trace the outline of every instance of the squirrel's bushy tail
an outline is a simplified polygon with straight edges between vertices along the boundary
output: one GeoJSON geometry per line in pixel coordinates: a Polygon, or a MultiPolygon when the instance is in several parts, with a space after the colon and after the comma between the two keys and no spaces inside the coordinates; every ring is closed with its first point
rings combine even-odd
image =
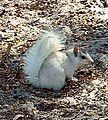
{"type": "Polygon", "coordinates": [[[27,76],[26,78],[32,83],[36,83],[38,78],[39,71],[41,66],[44,61],[52,52],[56,52],[62,49],[63,49],[64,45],[63,44],[65,41],[64,37],[62,37],[53,31],[43,31],[43,33],[36,42],[28,51],[26,54],[26,56],[24,58],[24,72],[27,76]]]}

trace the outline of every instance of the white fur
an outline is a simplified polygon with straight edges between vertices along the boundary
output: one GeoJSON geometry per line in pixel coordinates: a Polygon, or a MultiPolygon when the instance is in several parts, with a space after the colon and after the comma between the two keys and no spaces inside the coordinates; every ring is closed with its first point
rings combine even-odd
{"type": "Polygon", "coordinates": [[[24,57],[24,70],[25,74],[29,75],[25,78],[28,79],[31,83],[35,84],[34,83],[38,84],[35,86],[38,86],[39,79],[38,78],[39,71],[41,66],[46,58],[53,52],[55,52],[60,50],[65,46],[61,43],[65,42],[62,40],[65,39],[61,37],[57,34],[53,33],[53,31],[43,31],[44,33],[28,51],[26,54],[26,57],[24,57]]]}
{"type": "MultiPolygon", "coordinates": [[[[59,52],[59,50],[60,50],[64,47],[62,43],[64,42],[63,40],[64,38],[56,34],[51,31],[44,31],[44,33],[37,41],[29,50],[24,59],[24,64],[25,62],[24,68],[24,72],[29,76],[25,78],[27,79],[33,84],[40,88],[45,88],[57,90],[61,89],[65,84],[65,81],[66,77],[71,78],[72,78],[75,70],[81,65],[87,63],[87,59],[86,61],[82,61],[79,52],[77,57],[76,58],[73,52],[73,49],[66,51],[66,53],[59,52]]],[[[90,61],[92,60],[90,56],[89,62],[90,61]]]]}

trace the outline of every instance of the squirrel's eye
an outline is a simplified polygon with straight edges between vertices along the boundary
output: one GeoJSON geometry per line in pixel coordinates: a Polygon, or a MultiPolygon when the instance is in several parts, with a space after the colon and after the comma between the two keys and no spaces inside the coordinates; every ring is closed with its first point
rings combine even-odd
{"type": "Polygon", "coordinates": [[[86,57],[85,56],[81,56],[82,59],[86,59],[86,57]]]}

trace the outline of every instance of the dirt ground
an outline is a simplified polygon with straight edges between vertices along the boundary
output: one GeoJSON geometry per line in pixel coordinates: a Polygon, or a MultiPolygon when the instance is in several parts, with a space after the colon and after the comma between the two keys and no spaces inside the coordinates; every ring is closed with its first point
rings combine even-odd
{"type": "Polygon", "coordinates": [[[0,53],[0,120],[108,120],[108,4],[102,0],[100,0],[102,4],[101,5],[95,1],[88,2],[85,0],[47,0],[15,0],[1,0],[0,3],[0,46],[2,47],[0,53]],[[81,47],[85,47],[95,61],[92,65],[83,66],[75,72],[73,80],[66,80],[66,84],[64,88],[60,91],[56,91],[45,89],[39,89],[32,85],[27,82],[24,78],[24,74],[22,68],[23,62],[22,58],[24,54],[36,41],[39,35],[41,30],[50,27],[56,28],[64,32],[67,38],[66,45],[66,50],[70,47],[75,43],[79,43],[81,47]]]}

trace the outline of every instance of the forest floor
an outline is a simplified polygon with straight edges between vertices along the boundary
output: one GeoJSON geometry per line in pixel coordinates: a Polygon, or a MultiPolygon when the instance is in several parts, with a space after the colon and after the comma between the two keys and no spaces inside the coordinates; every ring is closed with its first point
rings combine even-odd
{"type": "Polygon", "coordinates": [[[108,120],[108,6],[106,3],[96,4],[96,2],[87,2],[83,0],[78,0],[77,2],[69,0],[15,0],[0,0],[0,38],[2,49],[0,52],[0,116],[0,120],[108,120]],[[85,47],[95,61],[93,65],[84,66],[76,71],[74,75],[74,80],[67,80],[65,86],[62,90],[56,91],[45,89],[39,89],[32,85],[27,82],[24,78],[24,74],[22,70],[23,62],[22,57],[29,47],[34,43],[35,43],[42,29],[49,28],[51,27],[59,29],[58,30],[63,30],[67,38],[66,47],[67,49],[75,43],[79,43],[81,47],[85,47]]]}

